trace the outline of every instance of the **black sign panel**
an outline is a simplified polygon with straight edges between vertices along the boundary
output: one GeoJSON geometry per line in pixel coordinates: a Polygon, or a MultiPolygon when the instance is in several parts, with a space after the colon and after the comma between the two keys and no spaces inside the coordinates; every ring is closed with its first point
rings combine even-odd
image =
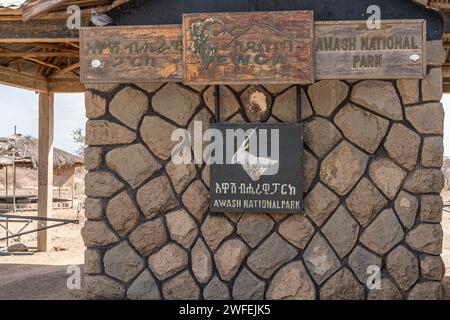
{"type": "Polygon", "coordinates": [[[223,141],[223,156],[213,152],[211,162],[211,212],[247,212],[270,213],[299,213],[303,211],[303,132],[301,124],[232,124],[218,123],[211,127],[220,131],[223,141]],[[222,163],[216,163],[223,159],[222,163]]]}

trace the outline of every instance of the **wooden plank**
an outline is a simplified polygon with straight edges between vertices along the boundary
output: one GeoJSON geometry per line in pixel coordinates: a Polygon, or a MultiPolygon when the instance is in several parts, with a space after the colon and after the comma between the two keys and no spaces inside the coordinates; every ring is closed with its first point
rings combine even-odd
{"type": "MultiPolygon", "coordinates": [[[[16,62],[14,61],[19,61],[25,60],[33,63],[36,64],[45,66],[60,70],[59,66],[38,59],[32,57],[48,57],[44,55],[39,55],[42,54],[48,54],[45,52],[36,52],[32,51],[22,52],[16,52],[8,49],[2,48],[0,46],[0,57],[3,58],[10,58],[19,57],[19,59],[14,60],[9,63],[10,64],[16,62]]],[[[61,52],[56,52],[59,53],[61,52]]]]}
{"type": "Polygon", "coordinates": [[[450,93],[450,85],[448,82],[447,84],[443,84],[443,93],[450,93]]]}
{"type": "Polygon", "coordinates": [[[98,83],[107,82],[111,83],[132,82],[183,81],[182,62],[182,31],[180,25],[166,25],[164,26],[138,26],[91,28],[82,28],[80,32],[81,82],[86,83],[98,83]]]}
{"type": "MultiPolygon", "coordinates": [[[[37,15],[37,16],[31,18],[27,17],[26,18],[22,17],[22,9],[4,9],[0,11],[0,21],[24,21],[26,22],[30,20],[41,19],[67,19],[68,15],[64,6],[55,9],[59,11],[54,11],[37,15]]],[[[94,1],[84,3],[71,1],[65,5],[66,7],[72,4],[76,4],[80,6],[80,7],[93,6],[95,5],[97,12],[102,13],[109,11],[119,6],[129,2],[129,0],[116,0],[112,3],[109,1],[104,1],[104,4],[94,1]]],[[[91,8],[80,9],[80,16],[83,18],[90,18],[91,14],[91,8]]]]}
{"type": "Polygon", "coordinates": [[[16,52],[9,50],[7,50],[0,48],[0,58],[11,58],[16,57],[27,58],[58,57],[78,57],[79,53],[75,51],[57,51],[35,52],[16,52]]]}
{"type": "MultiPolygon", "coordinates": [[[[52,217],[53,189],[53,137],[54,115],[54,97],[53,93],[39,93],[39,124],[38,169],[38,217],[48,218],[52,217]]],[[[40,252],[45,252],[50,250],[51,248],[49,233],[47,230],[38,232],[37,237],[37,250],[40,252]]],[[[46,226],[48,222],[42,221],[41,226],[46,226]]]]}
{"type": "Polygon", "coordinates": [[[306,84],[314,81],[313,72],[313,16],[312,11],[281,11],[277,12],[223,13],[188,14],[183,15],[184,58],[185,79],[186,83],[201,84],[288,83],[306,84]]]}
{"type": "Polygon", "coordinates": [[[0,66],[0,84],[11,86],[34,91],[39,92],[71,93],[81,92],[85,92],[85,87],[81,84],[79,80],[73,79],[48,79],[44,77],[28,73],[16,72],[13,70],[0,66]]]}
{"type": "Polygon", "coordinates": [[[33,58],[21,58],[18,60],[25,60],[33,63],[36,64],[48,67],[55,69],[60,70],[60,67],[51,63],[46,62],[39,59],[33,58]]]}
{"type": "Polygon", "coordinates": [[[35,91],[42,92],[48,91],[48,84],[46,78],[27,73],[16,72],[8,68],[2,67],[0,65],[0,83],[6,85],[35,91]]]}
{"type": "MultiPolygon", "coordinates": [[[[18,42],[22,43],[29,42],[78,42],[79,38],[79,34],[78,30],[68,30],[66,23],[66,19],[59,20],[40,20],[30,21],[25,23],[21,21],[0,21],[0,43],[5,43],[18,42]]],[[[87,26],[88,22],[86,19],[82,21],[82,26],[87,26]]]]}
{"type": "Polygon", "coordinates": [[[80,67],[80,62],[78,62],[64,68],[53,74],[52,75],[51,77],[57,77],[63,74],[69,73],[71,71],[76,69],[80,67]]]}
{"type": "Polygon", "coordinates": [[[52,10],[57,8],[62,5],[74,1],[72,0],[36,0],[34,1],[29,1],[23,6],[22,11],[23,21],[28,21],[34,18],[49,12],[52,10]]]}
{"type": "Polygon", "coordinates": [[[426,77],[426,20],[391,20],[382,22],[382,30],[368,30],[366,21],[357,21],[315,22],[315,76],[317,80],[328,79],[387,79],[422,78],[426,77]],[[419,59],[414,61],[414,56],[419,59]]]}
{"type": "Polygon", "coordinates": [[[26,43],[27,46],[31,46],[36,47],[43,49],[47,49],[60,50],[75,52],[79,52],[78,48],[76,48],[70,45],[65,43],[59,44],[51,43],[34,42],[30,43],[26,43]]]}
{"type": "MultiPolygon", "coordinates": [[[[67,19],[68,15],[66,11],[60,11],[58,12],[54,12],[42,15],[33,19],[47,20],[56,19],[67,19]]],[[[7,21],[22,21],[23,23],[23,17],[20,15],[0,15],[0,22],[7,21]]],[[[81,10],[80,15],[83,18],[89,18],[91,14],[91,10],[81,10]]],[[[30,20],[28,20],[24,22],[28,22],[30,20]]]]}
{"type": "Polygon", "coordinates": [[[48,82],[48,90],[49,92],[60,93],[82,93],[86,91],[85,86],[81,84],[79,80],[65,79],[49,79],[48,82]]]}

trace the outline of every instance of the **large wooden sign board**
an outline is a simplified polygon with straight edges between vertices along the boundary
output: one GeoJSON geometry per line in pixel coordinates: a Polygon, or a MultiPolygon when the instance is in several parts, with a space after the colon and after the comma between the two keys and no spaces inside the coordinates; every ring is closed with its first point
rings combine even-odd
{"type": "Polygon", "coordinates": [[[226,161],[211,164],[211,179],[210,183],[211,203],[211,211],[216,212],[297,213],[303,212],[303,137],[301,124],[239,124],[217,123],[211,127],[219,130],[224,138],[222,154],[226,157],[226,161]],[[230,136],[240,130],[246,133],[249,142],[237,136],[231,140],[230,136]]]}
{"type": "Polygon", "coordinates": [[[313,11],[288,11],[284,12],[220,13],[190,14],[183,15],[184,59],[185,82],[194,84],[294,83],[299,84],[313,83],[314,79],[313,52],[313,11]]]}
{"type": "Polygon", "coordinates": [[[426,74],[426,20],[402,20],[386,21],[382,20],[381,29],[369,30],[366,21],[315,22],[315,76],[316,80],[329,79],[393,79],[424,78],[426,74]]]}
{"type": "Polygon", "coordinates": [[[312,13],[302,11],[288,12],[215,14],[193,14],[184,16],[184,25],[82,28],[80,32],[81,70],[81,82],[86,83],[164,82],[172,81],[202,84],[279,83],[307,84],[314,80],[337,79],[420,79],[426,77],[426,20],[406,20],[382,21],[381,29],[369,30],[366,21],[348,21],[316,22],[312,31],[312,13]]]}
{"type": "Polygon", "coordinates": [[[81,83],[107,83],[176,81],[181,82],[183,78],[182,51],[182,31],[180,25],[166,25],[164,26],[147,26],[88,28],[81,28],[80,33],[81,69],[81,83]]]}

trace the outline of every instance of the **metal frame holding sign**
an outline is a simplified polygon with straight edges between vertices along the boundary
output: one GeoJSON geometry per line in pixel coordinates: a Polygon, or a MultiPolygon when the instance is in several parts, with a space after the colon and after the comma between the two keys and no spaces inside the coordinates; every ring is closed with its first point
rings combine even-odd
{"type": "Polygon", "coordinates": [[[226,141],[223,145],[224,163],[217,164],[211,164],[211,211],[218,212],[257,212],[300,213],[303,209],[303,151],[302,124],[286,124],[249,123],[241,124],[217,123],[212,125],[212,129],[218,129],[226,141]]]}
{"type": "Polygon", "coordinates": [[[211,201],[210,208],[212,212],[303,213],[303,182],[304,178],[303,157],[303,125],[301,121],[301,99],[302,85],[296,85],[296,112],[297,123],[288,124],[248,123],[240,124],[220,123],[220,87],[215,85],[215,123],[210,127],[217,130],[221,138],[214,141],[218,144],[209,160],[211,173],[210,184],[211,201]]]}

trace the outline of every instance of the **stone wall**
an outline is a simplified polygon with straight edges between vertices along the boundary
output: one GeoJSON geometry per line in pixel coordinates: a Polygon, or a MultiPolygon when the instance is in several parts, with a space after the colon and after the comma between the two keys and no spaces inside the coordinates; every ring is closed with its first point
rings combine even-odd
{"type": "MultiPolygon", "coordinates": [[[[86,246],[84,287],[89,297],[148,299],[438,299],[442,296],[440,281],[443,277],[441,212],[442,200],[439,194],[444,183],[441,171],[443,152],[443,108],[441,104],[441,83],[442,43],[430,43],[428,76],[424,80],[374,81],[322,81],[306,87],[302,94],[302,114],[305,130],[305,215],[272,214],[209,213],[209,172],[206,166],[175,165],[169,160],[173,144],[169,137],[176,127],[191,128],[194,120],[203,121],[205,128],[214,118],[214,87],[173,84],[130,84],[91,86],[86,96],[86,112],[89,119],[86,130],[87,147],[85,163],[89,171],[86,177],[86,224],[82,232],[86,246]],[[367,285],[367,266],[378,265],[382,271],[381,290],[368,290],[367,285]]],[[[222,121],[237,122],[292,122],[296,120],[295,87],[276,85],[226,86],[221,87],[222,121]]]]}

